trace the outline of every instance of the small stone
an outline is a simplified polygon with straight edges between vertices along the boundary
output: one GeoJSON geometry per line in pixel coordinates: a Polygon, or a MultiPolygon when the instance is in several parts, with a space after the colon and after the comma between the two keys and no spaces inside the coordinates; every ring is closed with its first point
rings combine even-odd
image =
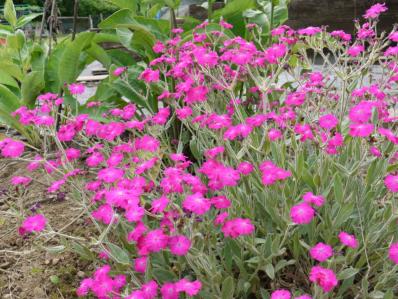
{"type": "Polygon", "coordinates": [[[47,265],[50,264],[50,260],[46,259],[44,263],[47,265]]]}
{"type": "Polygon", "coordinates": [[[40,287],[36,287],[35,289],[34,287],[33,294],[33,298],[45,298],[47,297],[44,291],[40,287]]]}
{"type": "Polygon", "coordinates": [[[85,273],[82,271],[78,271],[77,274],[78,277],[81,278],[85,277],[85,273]]]}
{"type": "Polygon", "coordinates": [[[56,265],[60,260],[59,258],[56,258],[52,259],[52,265],[56,265]]]}

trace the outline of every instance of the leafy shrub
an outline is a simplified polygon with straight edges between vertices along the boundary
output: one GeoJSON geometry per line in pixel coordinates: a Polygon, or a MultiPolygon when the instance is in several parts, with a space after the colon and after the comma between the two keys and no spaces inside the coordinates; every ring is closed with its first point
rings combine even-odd
{"type": "MultiPolygon", "coordinates": [[[[206,24],[198,26],[192,40],[184,40],[179,29],[174,31],[175,37],[164,44],[158,41],[153,50],[160,55],[139,75],[149,88],[161,89],[159,112],[153,114],[129,104],[102,114],[102,122],[84,114],[56,114],[63,100],[53,93],[38,97],[38,106],[33,111],[23,107],[13,114],[25,125],[36,125],[58,149],[56,157],[38,155],[27,165],[28,171],[42,171],[54,181],[47,192],[67,191],[85,210],[99,234],[90,242],[77,241],[73,236],[60,235],[73,243],[68,248],[96,261],[98,267],[92,276],[83,280],[77,290],[79,296],[93,294],[100,298],[155,298],[159,293],[162,298],[177,298],[183,294],[200,298],[300,298],[326,298],[392,298],[397,295],[398,246],[396,229],[398,180],[396,116],[398,69],[398,47],[390,44],[398,42],[398,33],[376,33],[377,18],[386,8],[378,3],[367,11],[365,24],[358,24],[355,41],[343,31],[326,32],[323,28],[310,27],[295,31],[284,25],[273,30],[274,44],[267,48],[260,43],[256,25],[251,25],[250,41],[239,37],[230,38],[224,32],[232,25],[221,21],[219,31],[206,24]],[[312,63],[318,56],[324,60],[321,66],[312,63]],[[56,117],[62,118],[59,129],[55,130],[56,117]],[[372,74],[377,65],[382,74],[372,74]]],[[[38,243],[55,234],[41,213],[25,217],[21,214],[20,234],[34,233],[38,243]]],[[[22,143],[7,138],[0,145],[2,156],[18,159],[25,148],[22,143]]],[[[14,177],[12,183],[27,187],[31,181],[28,177],[14,177]]],[[[83,93],[84,86],[74,84],[68,86],[71,94],[83,93]]],[[[91,101],[87,107],[94,115],[101,104],[91,101]]],[[[125,69],[119,69],[114,75],[124,76],[125,69]]]]}

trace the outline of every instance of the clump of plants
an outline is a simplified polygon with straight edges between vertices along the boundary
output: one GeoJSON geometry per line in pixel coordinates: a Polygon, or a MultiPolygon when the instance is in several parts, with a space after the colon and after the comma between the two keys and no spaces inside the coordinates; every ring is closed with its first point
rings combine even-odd
{"type": "MultiPolygon", "coordinates": [[[[379,33],[376,28],[379,15],[388,9],[382,4],[375,4],[364,15],[365,23],[357,25],[355,37],[342,31],[327,32],[324,28],[310,27],[296,31],[284,25],[272,30],[273,44],[268,47],[262,45],[257,25],[248,24],[251,34],[245,39],[226,34],[232,25],[223,21],[217,27],[203,23],[196,28],[192,39],[184,37],[182,29],[174,29],[174,37],[165,43],[159,42],[152,48],[158,55],[139,76],[148,88],[161,90],[158,112],[152,113],[132,103],[100,114],[101,102],[87,102],[87,114],[74,114],[57,94],[40,95],[35,109],[23,107],[13,113],[23,125],[35,127],[43,137],[43,148],[56,148],[56,154],[39,152],[27,167],[28,172],[38,171],[53,179],[48,193],[68,192],[86,213],[96,233],[91,240],[83,241],[63,234],[59,235],[66,247],[92,259],[98,269],[77,287],[77,296],[93,295],[99,298],[268,298],[392,298],[397,295],[398,259],[397,212],[398,173],[397,130],[398,32],[379,33]],[[321,56],[323,65],[312,63],[321,56]],[[378,75],[372,74],[375,67],[381,69],[378,75]]],[[[20,234],[34,238],[39,243],[56,234],[43,214],[14,209],[21,220],[20,234]]],[[[19,159],[24,154],[24,143],[6,138],[0,144],[2,157],[19,159]]],[[[29,188],[30,177],[13,177],[11,183],[19,188],[29,188]]],[[[71,94],[83,93],[85,86],[73,84],[68,87],[71,94]]],[[[123,76],[125,69],[121,68],[113,75],[123,76]]]]}

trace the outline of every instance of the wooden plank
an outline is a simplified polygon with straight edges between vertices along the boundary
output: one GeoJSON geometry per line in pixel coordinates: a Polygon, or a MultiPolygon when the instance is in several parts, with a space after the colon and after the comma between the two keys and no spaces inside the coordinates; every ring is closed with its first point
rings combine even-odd
{"type": "Polygon", "coordinates": [[[77,78],[77,82],[92,82],[101,81],[107,78],[109,76],[107,75],[96,75],[94,76],[81,76],[77,78]]]}

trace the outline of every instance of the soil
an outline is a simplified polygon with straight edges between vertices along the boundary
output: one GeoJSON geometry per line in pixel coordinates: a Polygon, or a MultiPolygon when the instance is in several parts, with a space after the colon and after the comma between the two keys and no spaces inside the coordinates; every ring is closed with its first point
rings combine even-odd
{"type": "Polygon", "coordinates": [[[34,237],[23,237],[18,234],[18,229],[21,219],[17,219],[10,206],[12,205],[17,209],[22,205],[28,210],[32,208],[45,215],[50,225],[57,231],[75,220],[72,224],[62,231],[65,235],[73,230],[73,235],[89,239],[90,232],[84,219],[76,217],[81,213],[79,207],[65,194],[50,197],[46,191],[48,185],[39,174],[28,173],[34,179],[26,192],[20,197],[22,191],[10,185],[10,178],[16,175],[27,175],[25,168],[26,164],[22,162],[17,162],[0,158],[0,299],[15,299],[76,298],[75,291],[82,278],[89,276],[93,269],[90,263],[81,260],[73,253],[66,250],[59,252],[53,249],[60,249],[59,239],[54,238],[46,243],[47,249],[40,249],[34,242],[34,237]]]}

